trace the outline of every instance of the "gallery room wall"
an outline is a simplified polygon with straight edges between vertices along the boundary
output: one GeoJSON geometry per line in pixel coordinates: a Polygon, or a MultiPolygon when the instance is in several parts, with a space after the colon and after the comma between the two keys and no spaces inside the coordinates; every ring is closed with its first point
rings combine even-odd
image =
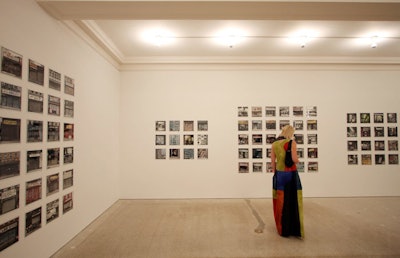
{"type": "Polygon", "coordinates": [[[0,216],[0,224],[19,216],[19,241],[1,252],[0,257],[48,257],[78,233],[118,199],[117,173],[118,165],[119,82],[119,72],[108,62],[63,24],[50,17],[32,0],[1,0],[0,5],[2,12],[0,19],[0,45],[18,53],[23,56],[23,64],[22,79],[1,73],[0,80],[22,87],[22,111],[0,109],[1,116],[20,118],[24,126],[27,119],[37,118],[46,121],[51,119],[47,113],[47,94],[61,94],[48,87],[48,68],[53,69],[62,74],[72,77],[75,82],[75,94],[73,98],[75,105],[74,119],[75,131],[74,140],[68,143],[60,141],[61,146],[74,145],[74,161],[72,165],[74,172],[74,184],[70,189],[73,194],[73,209],[63,215],[62,204],[63,190],[61,181],[59,193],[46,197],[46,176],[54,172],[63,173],[62,166],[48,170],[44,165],[42,171],[26,173],[26,149],[39,148],[44,150],[53,143],[48,143],[45,136],[43,143],[26,143],[26,127],[21,128],[21,143],[0,144],[0,152],[21,151],[21,167],[19,176],[4,179],[0,181],[1,188],[20,183],[20,207],[0,216]],[[42,92],[45,97],[44,114],[33,114],[27,111],[26,99],[28,89],[42,92]],[[25,181],[42,177],[42,199],[25,206],[25,181]],[[42,224],[40,229],[25,237],[25,213],[37,207],[42,207],[42,224]],[[41,86],[28,81],[28,59],[32,59],[45,66],[45,85],[41,86]],[[46,203],[57,198],[61,199],[59,218],[46,224],[46,203]]]}
{"type": "MultiPolygon", "coordinates": [[[[250,114],[251,106],[305,106],[317,106],[318,134],[318,158],[319,168],[317,173],[301,173],[305,197],[342,196],[396,196],[400,194],[397,183],[400,179],[400,165],[360,165],[348,165],[346,113],[400,112],[400,104],[399,71],[382,70],[379,66],[365,68],[354,66],[331,66],[323,67],[319,66],[292,66],[288,69],[284,66],[255,69],[243,69],[234,66],[217,69],[203,69],[188,67],[184,69],[129,71],[122,72],[121,85],[121,124],[120,128],[121,146],[121,169],[120,178],[121,198],[226,198],[271,197],[272,173],[256,173],[238,173],[238,106],[248,106],[250,114]],[[208,120],[208,146],[209,156],[207,160],[191,159],[183,159],[183,155],[177,160],[165,159],[155,159],[155,149],[162,146],[155,146],[155,135],[161,133],[155,131],[155,121],[167,121],[167,133],[169,120],[208,120]]],[[[181,143],[180,148],[188,147],[181,143]]]]}

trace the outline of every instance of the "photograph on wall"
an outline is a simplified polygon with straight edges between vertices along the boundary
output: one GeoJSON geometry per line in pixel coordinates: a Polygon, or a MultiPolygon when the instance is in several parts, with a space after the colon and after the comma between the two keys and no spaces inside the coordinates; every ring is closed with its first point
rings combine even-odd
{"type": "Polygon", "coordinates": [[[385,155],[383,154],[375,154],[375,164],[378,165],[384,165],[385,163],[385,155]]]}
{"type": "Polygon", "coordinates": [[[371,129],[372,128],[363,126],[360,128],[361,132],[361,137],[371,137],[371,129]]]}
{"type": "Polygon", "coordinates": [[[49,120],[47,127],[47,141],[49,142],[60,141],[60,122],[50,122],[49,120]]]}
{"type": "Polygon", "coordinates": [[[297,152],[298,158],[304,158],[304,148],[297,148],[297,152]]]}
{"type": "Polygon", "coordinates": [[[73,101],[65,100],[64,101],[64,117],[68,117],[73,118],[74,116],[74,103],[73,101]]]}
{"type": "Polygon", "coordinates": [[[301,106],[293,106],[293,116],[298,117],[303,117],[303,107],[301,106]]]}
{"type": "Polygon", "coordinates": [[[304,144],[304,135],[302,134],[294,134],[294,138],[297,144],[301,145],[304,144]]]}
{"type": "Polygon", "coordinates": [[[178,134],[173,134],[169,135],[169,145],[180,145],[180,135],[178,134]]]}
{"type": "Polygon", "coordinates": [[[2,59],[1,64],[1,71],[6,74],[20,78],[22,78],[22,65],[23,59],[22,55],[19,54],[15,52],[4,47],[2,47],[1,50],[1,55],[2,59]]]}
{"type": "Polygon", "coordinates": [[[18,217],[4,223],[0,225],[0,251],[1,251],[19,241],[19,217],[18,217]]]}
{"type": "Polygon", "coordinates": [[[317,120],[307,120],[307,130],[317,130],[317,120]]]}
{"type": "Polygon", "coordinates": [[[350,151],[357,151],[358,149],[358,145],[357,143],[359,142],[355,141],[347,141],[347,150],[350,151]]]}
{"type": "Polygon", "coordinates": [[[385,149],[385,143],[382,139],[382,141],[378,140],[380,141],[375,141],[375,151],[384,151],[385,149]]]}
{"type": "Polygon", "coordinates": [[[263,171],[263,163],[261,162],[254,162],[253,165],[253,173],[262,173],[263,171]]]}
{"type": "Polygon", "coordinates": [[[169,130],[172,131],[180,131],[180,121],[178,120],[171,120],[173,121],[169,121],[169,130]]]}
{"type": "Polygon", "coordinates": [[[261,148],[253,148],[252,151],[252,158],[255,159],[262,159],[263,157],[263,149],[261,148]]]}
{"type": "Polygon", "coordinates": [[[198,155],[198,159],[208,159],[208,148],[198,148],[197,153],[198,153],[197,157],[198,155]]]}
{"type": "Polygon", "coordinates": [[[372,155],[370,154],[362,154],[361,157],[361,164],[364,165],[372,165],[372,155]]]}
{"type": "Polygon", "coordinates": [[[308,172],[318,172],[318,162],[308,162],[308,172]]]}
{"type": "Polygon", "coordinates": [[[0,99],[1,99],[0,106],[2,108],[10,109],[15,110],[21,110],[21,104],[22,88],[18,86],[11,84],[3,82],[1,82],[0,99]]]}
{"type": "Polygon", "coordinates": [[[198,135],[197,136],[197,144],[200,145],[208,145],[208,135],[206,134],[200,134],[198,135]]]}
{"type": "Polygon", "coordinates": [[[241,131],[248,131],[249,127],[248,126],[248,121],[246,120],[239,120],[238,123],[238,130],[241,131]]]}
{"type": "Polygon", "coordinates": [[[293,126],[296,131],[303,130],[304,128],[304,124],[303,120],[294,120],[293,122],[293,126]]]}
{"type": "Polygon", "coordinates": [[[296,164],[297,170],[298,172],[303,173],[305,172],[305,163],[303,162],[299,162],[296,164]]]}
{"type": "Polygon", "coordinates": [[[197,122],[198,126],[198,131],[208,131],[208,121],[204,120],[200,120],[197,122]]]}
{"type": "Polygon", "coordinates": [[[308,153],[308,158],[314,158],[312,159],[317,158],[318,158],[318,148],[309,148],[307,149],[308,153]]]}
{"type": "Polygon", "coordinates": [[[61,91],[61,73],[58,72],[51,69],[49,69],[49,88],[59,91],[61,91]]]}
{"type": "Polygon", "coordinates": [[[64,123],[64,141],[70,141],[74,140],[74,124],[70,123],[64,123]]]}
{"type": "Polygon", "coordinates": [[[356,127],[350,126],[352,127],[347,127],[347,137],[357,137],[357,127],[356,127]]]}
{"type": "Polygon", "coordinates": [[[71,193],[73,192],[69,193],[63,196],[63,214],[64,214],[69,211],[73,209],[73,193],[71,193]]]}
{"type": "Polygon", "coordinates": [[[60,148],[51,148],[47,149],[47,168],[51,168],[57,166],[59,166],[60,158],[60,148]]]}
{"type": "Polygon", "coordinates": [[[19,208],[19,190],[20,186],[19,185],[15,185],[13,186],[8,187],[1,189],[0,190],[0,215],[2,215],[6,213],[19,208]]]}
{"type": "Polygon", "coordinates": [[[316,117],[317,115],[317,107],[315,106],[307,106],[306,109],[306,116],[307,118],[312,117],[316,117]]]}
{"type": "Polygon", "coordinates": [[[262,107],[260,106],[254,106],[256,107],[252,107],[252,117],[262,117],[262,107]]]}
{"type": "Polygon", "coordinates": [[[252,130],[255,131],[261,131],[262,129],[262,120],[252,120],[252,130]]]}
{"type": "Polygon", "coordinates": [[[374,113],[374,123],[384,123],[384,114],[382,113],[374,113]]]}
{"type": "Polygon", "coordinates": [[[66,189],[73,186],[73,169],[68,170],[64,171],[63,172],[63,189],[66,189]]]}
{"type": "Polygon", "coordinates": [[[17,152],[8,152],[0,153],[0,180],[11,177],[18,176],[20,173],[20,153],[19,151],[17,152]]]}
{"type": "Polygon", "coordinates": [[[70,77],[66,76],[64,76],[64,93],[70,95],[74,96],[74,92],[75,86],[74,79],[70,77]]]}
{"type": "Polygon", "coordinates": [[[240,173],[249,173],[249,162],[239,162],[238,167],[239,174],[240,173]]]}
{"type": "Polygon", "coordinates": [[[43,121],[32,120],[28,120],[27,123],[27,142],[42,142],[43,140],[43,121]]]}
{"type": "Polygon", "coordinates": [[[266,172],[269,173],[273,173],[274,171],[273,172],[272,162],[266,162],[266,172]]]}
{"type": "Polygon", "coordinates": [[[183,130],[186,131],[193,131],[194,129],[194,121],[183,121],[183,130]]]}
{"type": "Polygon", "coordinates": [[[239,148],[238,151],[238,158],[241,159],[248,159],[249,157],[249,149],[247,148],[239,148]]]}
{"type": "Polygon", "coordinates": [[[194,135],[190,134],[191,135],[183,135],[183,139],[184,145],[193,145],[194,143],[194,135]]]}
{"type": "Polygon", "coordinates": [[[377,137],[384,137],[384,127],[374,127],[374,136],[377,137]]]}
{"type": "Polygon", "coordinates": [[[370,113],[360,113],[360,122],[363,123],[370,123],[371,119],[370,121],[370,113]]]}
{"type": "Polygon", "coordinates": [[[238,137],[238,144],[241,145],[248,145],[249,143],[249,135],[247,134],[239,134],[238,137]]]}
{"type": "Polygon", "coordinates": [[[42,150],[33,150],[31,151],[27,151],[27,171],[28,173],[42,169],[42,164],[43,160],[42,155],[42,150]]]}
{"type": "Polygon", "coordinates": [[[261,134],[252,134],[252,144],[255,145],[261,145],[263,142],[263,135],[261,134]]]}
{"type": "Polygon", "coordinates": [[[46,223],[49,223],[59,217],[59,199],[57,199],[53,201],[46,204],[46,223]]]}
{"type": "Polygon", "coordinates": [[[26,192],[25,199],[26,197],[26,202],[25,204],[27,205],[31,203],[41,199],[42,197],[42,179],[40,178],[26,182],[26,192]]]}
{"type": "Polygon", "coordinates": [[[391,165],[398,165],[399,163],[398,158],[398,154],[389,154],[388,157],[388,164],[391,165]]]}
{"type": "Polygon", "coordinates": [[[43,113],[43,102],[44,100],[43,93],[35,91],[29,90],[28,91],[28,111],[31,112],[39,113],[43,113]]]}
{"type": "Polygon", "coordinates": [[[267,117],[275,117],[276,115],[276,107],[274,106],[266,106],[265,108],[265,112],[267,117]]]}
{"type": "Polygon", "coordinates": [[[266,130],[276,130],[276,120],[266,120],[265,126],[266,124],[266,130]]]}
{"type": "Polygon", "coordinates": [[[282,117],[289,117],[290,113],[290,109],[289,106],[283,106],[279,107],[279,116],[282,117]]]}
{"type": "Polygon", "coordinates": [[[42,223],[41,216],[41,207],[39,207],[27,213],[26,212],[25,223],[25,236],[27,236],[39,229],[41,228],[41,221],[42,223]]]}
{"type": "Polygon", "coordinates": [[[55,193],[59,192],[59,173],[55,173],[57,174],[54,174],[47,176],[46,183],[47,181],[46,188],[46,196],[49,196],[55,193]]]}
{"type": "Polygon", "coordinates": [[[156,149],[155,152],[155,158],[158,159],[166,159],[166,149],[156,149]]]}
{"type": "Polygon", "coordinates": [[[65,164],[69,164],[73,163],[74,159],[74,148],[72,147],[64,147],[63,163],[65,164]]]}
{"type": "Polygon", "coordinates": [[[348,165],[357,165],[358,163],[358,155],[354,154],[350,154],[352,155],[348,155],[348,165]]]}
{"type": "Polygon", "coordinates": [[[172,159],[180,159],[180,149],[172,148],[170,149],[169,150],[169,158],[172,159]]]}
{"type": "Polygon", "coordinates": [[[396,151],[400,150],[398,148],[398,140],[388,140],[388,150],[391,151],[396,151]]]}
{"type": "Polygon", "coordinates": [[[33,60],[29,59],[29,60],[28,81],[42,86],[44,85],[44,65],[41,64],[33,60]]]}
{"type": "Polygon", "coordinates": [[[397,126],[388,126],[387,129],[388,133],[388,137],[397,137],[398,135],[398,133],[397,126]]]}
{"type": "Polygon", "coordinates": [[[266,144],[273,144],[271,143],[275,142],[276,138],[276,134],[267,134],[266,137],[266,144]]]}
{"type": "Polygon", "coordinates": [[[371,141],[361,141],[361,150],[364,151],[370,151],[371,149],[371,141]]]}
{"type": "Polygon", "coordinates": [[[51,115],[60,116],[61,104],[61,99],[58,97],[50,95],[48,95],[48,114],[51,115]]]}
{"type": "Polygon", "coordinates": [[[156,121],[155,124],[155,130],[158,131],[166,131],[166,121],[156,121]]]}
{"type": "Polygon", "coordinates": [[[271,158],[272,148],[266,148],[266,156],[267,158],[271,158]]]}
{"type": "Polygon", "coordinates": [[[238,117],[248,117],[248,107],[246,106],[242,106],[238,107],[238,117]]]}
{"type": "Polygon", "coordinates": [[[397,113],[387,113],[387,123],[397,123],[397,113]]]}
{"type": "Polygon", "coordinates": [[[347,123],[357,123],[357,114],[355,113],[347,113],[347,123]]]}
{"type": "Polygon", "coordinates": [[[194,149],[184,149],[183,152],[184,159],[194,159],[194,149]]]}
{"type": "Polygon", "coordinates": [[[20,135],[21,123],[20,119],[6,118],[0,117],[0,143],[15,143],[20,142],[20,135]]]}
{"type": "Polygon", "coordinates": [[[165,145],[166,143],[166,136],[164,135],[156,135],[155,138],[155,144],[158,145],[165,145]]]}
{"type": "Polygon", "coordinates": [[[280,120],[279,123],[279,130],[282,130],[285,126],[290,124],[290,120],[280,120]]]}

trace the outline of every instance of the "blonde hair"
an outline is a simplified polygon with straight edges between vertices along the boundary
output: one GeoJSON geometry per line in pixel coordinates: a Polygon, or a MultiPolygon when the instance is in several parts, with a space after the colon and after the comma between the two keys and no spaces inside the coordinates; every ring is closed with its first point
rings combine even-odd
{"type": "Polygon", "coordinates": [[[293,137],[295,129],[290,125],[287,125],[283,127],[280,136],[285,138],[287,139],[291,139],[293,137]]]}

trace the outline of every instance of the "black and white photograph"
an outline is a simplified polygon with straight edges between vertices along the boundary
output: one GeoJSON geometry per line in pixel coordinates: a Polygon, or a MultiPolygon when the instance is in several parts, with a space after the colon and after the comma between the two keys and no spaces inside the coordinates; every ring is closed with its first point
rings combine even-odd
{"type": "Polygon", "coordinates": [[[271,158],[272,148],[266,148],[266,156],[267,158],[271,158]]]}
{"type": "Polygon", "coordinates": [[[248,117],[248,107],[242,106],[243,107],[238,107],[238,117],[248,117]]]}
{"type": "Polygon", "coordinates": [[[73,181],[74,176],[73,178],[74,172],[73,174],[73,169],[71,169],[69,170],[63,171],[63,189],[66,189],[72,187],[73,185],[74,179],[73,181]]]}
{"type": "Polygon", "coordinates": [[[158,159],[166,159],[166,149],[157,148],[156,150],[155,148],[155,158],[158,159]]]}
{"type": "Polygon", "coordinates": [[[358,163],[358,155],[356,154],[350,154],[352,155],[348,155],[348,165],[357,165],[358,163]]]}
{"type": "Polygon", "coordinates": [[[246,120],[239,120],[238,123],[238,130],[241,131],[248,131],[249,129],[248,121],[246,120]]]}
{"type": "Polygon", "coordinates": [[[239,162],[238,165],[238,172],[241,173],[249,173],[249,162],[239,162]]]}
{"type": "Polygon", "coordinates": [[[73,101],[65,100],[64,101],[64,117],[68,117],[73,118],[74,116],[74,103],[73,101]]]}
{"type": "Polygon", "coordinates": [[[183,121],[183,130],[186,131],[194,131],[194,121],[183,121]]]}
{"type": "Polygon", "coordinates": [[[318,162],[308,162],[307,171],[310,172],[318,172],[318,162]]]}
{"type": "Polygon", "coordinates": [[[18,217],[4,223],[0,225],[0,251],[1,251],[11,246],[19,241],[19,217],[18,217]]]}
{"type": "Polygon", "coordinates": [[[63,214],[67,213],[67,212],[72,210],[73,208],[73,193],[71,193],[73,192],[69,193],[63,196],[63,214]]]}
{"type": "Polygon", "coordinates": [[[32,151],[27,151],[27,172],[29,173],[35,171],[41,170],[42,169],[43,159],[42,150],[30,150],[32,151]]]}
{"type": "Polygon", "coordinates": [[[206,134],[200,134],[198,135],[197,136],[197,144],[200,145],[208,145],[208,135],[206,134]]]}
{"type": "Polygon", "coordinates": [[[357,114],[355,113],[347,113],[347,123],[357,123],[357,114]]]}
{"type": "Polygon", "coordinates": [[[252,130],[255,131],[261,131],[262,129],[262,120],[252,120],[252,130]]]}
{"type": "Polygon", "coordinates": [[[262,117],[262,107],[260,106],[253,106],[252,109],[252,117],[262,117]]]}
{"type": "Polygon", "coordinates": [[[374,123],[384,123],[384,114],[382,113],[374,113],[374,123]]]}
{"type": "Polygon", "coordinates": [[[282,117],[289,117],[290,113],[290,109],[289,106],[283,106],[279,107],[279,116],[282,117]]]}
{"type": "Polygon", "coordinates": [[[272,144],[276,139],[276,134],[266,134],[266,144],[272,144]]]}
{"type": "Polygon", "coordinates": [[[273,173],[274,171],[273,172],[272,162],[266,162],[266,172],[269,173],[273,173]]]}
{"type": "Polygon", "coordinates": [[[241,159],[248,159],[249,157],[249,149],[247,148],[239,148],[238,151],[238,158],[241,159]]]}
{"type": "Polygon", "coordinates": [[[166,131],[166,121],[156,121],[155,124],[155,130],[158,131],[166,131]]]}
{"type": "Polygon", "coordinates": [[[60,116],[61,106],[61,99],[58,97],[50,95],[48,95],[48,114],[51,115],[60,116]]]}
{"type": "Polygon", "coordinates": [[[266,130],[276,130],[276,120],[266,120],[265,126],[266,124],[266,130]]]}
{"type": "Polygon", "coordinates": [[[51,168],[54,167],[59,166],[60,162],[60,148],[51,148],[47,149],[47,168],[51,168]]]}
{"type": "Polygon", "coordinates": [[[361,150],[364,151],[370,151],[371,149],[371,141],[361,141],[361,150]]]}
{"type": "Polygon", "coordinates": [[[385,141],[381,140],[377,140],[376,142],[375,140],[375,149],[373,150],[378,151],[384,151],[385,149],[385,141]]]}
{"type": "Polygon", "coordinates": [[[47,141],[49,142],[60,141],[60,122],[53,122],[49,121],[47,125],[47,141]]]}
{"type": "Polygon", "coordinates": [[[172,159],[180,159],[180,149],[175,148],[171,148],[170,150],[169,148],[169,158],[172,159]]]}
{"type": "Polygon", "coordinates": [[[64,123],[64,141],[70,141],[74,140],[74,124],[70,123],[64,123]]]}
{"type": "Polygon", "coordinates": [[[63,161],[64,164],[69,164],[73,163],[74,159],[74,148],[72,147],[64,147],[63,150],[64,150],[63,161]]]}
{"type": "Polygon", "coordinates": [[[186,145],[194,145],[194,135],[192,134],[188,134],[190,135],[183,135],[183,144],[186,145]]]}
{"type": "Polygon", "coordinates": [[[279,123],[279,130],[282,130],[284,126],[289,125],[290,124],[290,120],[280,120],[279,123]]]}
{"type": "Polygon", "coordinates": [[[267,106],[266,105],[265,110],[266,117],[275,117],[276,115],[276,107],[274,106],[267,106]]]}
{"type": "Polygon", "coordinates": [[[21,123],[20,119],[8,118],[6,118],[0,117],[0,143],[15,143],[20,142],[20,137],[21,131],[20,133],[21,127],[21,123]]]}
{"type": "Polygon", "coordinates": [[[353,127],[354,126],[350,127],[347,127],[347,137],[357,137],[357,127],[353,127]]]}
{"type": "Polygon", "coordinates": [[[178,134],[173,134],[169,135],[169,145],[180,145],[180,135],[178,134]]]}
{"type": "Polygon", "coordinates": [[[26,237],[31,234],[42,227],[42,221],[41,217],[42,217],[41,211],[41,207],[40,207],[26,213],[25,218],[25,237],[26,237]]]}
{"type": "Polygon", "coordinates": [[[302,106],[293,106],[293,116],[298,117],[303,117],[304,113],[303,108],[302,106]]]}
{"type": "Polygon", "coordinates": [[[194,149],[185,149],[187,148],[183,149],[183,158],[186,159],[194,159],[194,149]]]}
{"type": "Polygon", "coordinates": [[[43,113],[43,104],[44,100],[43,93],[31,90],[28,90],[28,111],[31,112],[39,113],[43,113]]]}
{"type": "Polygon", "coordinates": [[[178,120],[171,120],[173,121],[169,121],[169,131],[180,131],[180,121],[178,120]]]}
{"type": "Polygon", "coordinates": [[[22,70],[23,56],[11,50],[4,47],[2,47],[1,50],[1,55],[2,59],[1,66],[1,71],[6,74],[19,78],[22,78],[22,70]]]}
{"type": "Polygon", "coordinates": [[[29,59],[29,60],[28,81],[42,86],[44,85],[44,65],[41,64],[33,60],[29,59]]]}
{"type": "Polygon", "coordinates": [[[1,99],[0,106],[2,108],[10,109],[15,110],[21,110],[21,104],[22,88],[18,86],[11,84],[3,82],[1,82],[0,99],[1,99]]]}
{"type": "Polygon", "coordinates": [[[55,193],[59,192],[59,173],[55,173],[57,174],[48,175],[46,178],[46,196],[49,196],[55,193]]]}
{"type": "Polygon", "coordinates": [[[315,106],[307,106],[306,109],[306,116],[307,118],[312,117],[316,117],[317,115],[317,107],[315,106]]]}
{"type": "Polygon", "coordinates": [[[303,120],[294,120],[293,122],[293,126],[296,131],[303,130],[304,126],[304,124],[303,120]]]}
{"type": "Polygon", "coordinates": [[[383,154],[375,154],[375,164],[378,165],[384,165],[385,163],[385,155],[383,154]]]}
{"type": "Polygon", "coordinates": [[[263,144],[263,135],[261,134],[252,134],[252,144],[255,145],[259,145],[263,144]]]}
{"type": "Polygon", "coordinates": [[[361,164],[364,165],[372,165],[372,155],[370,154],[362,154],[361,157],[361,164]]]}
{"type": "Polygon", "coordinates": [[[49,223],[59,217],[59,199],[57,199],[55,200],[50,202],[46,204],[46,223],[49,223]]]}
{"type": "Polygon", "coordinates": [[[294,134],[294,138],[297,144],[301,145],[304,144],[304,135],[302,134],[294,134]]]}
{"type": "Polygon", "coordinates": [[[374,127],[374,136],[377,137],[384,137],[385,135],[384,130],[385,132],[384,127],[374,127]]]}
{"type": "Polygon", "coordinates": [[[304,158],[304,148],[297,148],[297,152],[298,158],[304,158]]]}
{"type": "Polygon", "coordinates": [[[389,126],[387,127],[388,137],[397,137],[398,135],[398,131],[397,126],[389,126]]]}
{"type": "Polygon", "coordinates": [[[400,150],[398,148],[398,140],[388,140],[388,150],[391,151],[396,151],[400,150]]]}
{"type": "Polygon", "coordinates": [[[308,148],[308,158],[312,158],[313,159],[318,158],[318,148],[308,148]]]}
{"type": "Polygon", "coordinates": [[[155,145],[166,145],[166,136],[164,135],[156,135],[155,138],[155,145]]]}
{"type": "Polygon", "coordinates": [[[239,134],[238,137],[238,144],[241,145],[248,145],[249,143],[249,135],[247,134],[239,134]]]}
{"type": "Polygon", "coordinates": [[[307,130],[317,130],[317,120],[307,120],[307,130]]]}
{"type": "Polygon", "coordinates": [[[399,154],[389,154],[388,157],[388,164],[391,165],[397,165],[399,164],[398,155],[399,154]]]}
{"type": "Polygon", "coordinates": [[[355,141],[347,141],[347,150],[350,151],[357,151],[358,149],[358,145],[357,143],[359,142],[355,141]]]}
{"type": "Polygon", "coordinates": [[[253,162],[253,172],[256,173],[262,173],[263,171],[263,162],[253,162]]]}
{"type": "Polygon", "coordinates": [[[43,179],[39,178],[37,179],[36,179],[26,182],[26,191],[25,200],[26,200],[25,204],[27,205],[36,201],[40,200],[42,197],[42,180],[43,179]]]}
{"type": "Polygon", "coordinates": [[[253,148],[252,151],[252,158],[255,159],[262,159],[263,157],[263,149],[261,148],[253,148]]]}
{"type": "Polygon", "coordinates": [[[0,180],[11,177],[18,176],[20,173],[20,164],[21,164],[20,160],[20,156],[21,156],[19,151],[14,151],[16,152],[1,152],[0,155],[0,180]]]}
{"type": "Polygon", "coordinates": [[[197,120],[198,131],[208,131],[208,121],[206,120],[199,120],[198,122],[197,120]]]}
{"type": "Polygon", "coordinates": [[[371,137],[371,127],[367,127],[363,126],[360,128],[361,132],[361,137],[371,137]]]}
{"type": "Polygon", "coordinates": [[[198,159],[208,159],[208,148],[198,148],[197,151],[197,155],[198,159]]]}
{"type": "Polygon", "coordinates": [[[360,113],[360,122],[363,123],[370,123],[371,121],[370,117],[370,113],[360,113]]]}
{"type": "Polygon", "coordinates": [[[59,91],[61,91],[61,74],[58,72],[51,69],[49,69],[49,88],[59,91]]]}
{"type": "Polygon", "coordinates": [[[75,84],[74,79],[70,77],[66,76],[64,76],[64,93],[70,95],[74,96],[75,84]]]}
{"type": "Polygon", "coordinates": [[[0,190],[0,215],[2,215],[11,211],[19,208],[19,202],[20,196],[19,198],[20,186],[18,185],[15,185],[1,189],[0,190]]]}
{"type": "Polygon", "coordinates": [[[43,140],[43,121],[32,120],[28,120],[27,123],[27,142],[42,142],[43,140]]]}
{"type": "Polygon", "coordinates": [[[387,113],[387,123],[397,123],[397,113],[387,113]]]}

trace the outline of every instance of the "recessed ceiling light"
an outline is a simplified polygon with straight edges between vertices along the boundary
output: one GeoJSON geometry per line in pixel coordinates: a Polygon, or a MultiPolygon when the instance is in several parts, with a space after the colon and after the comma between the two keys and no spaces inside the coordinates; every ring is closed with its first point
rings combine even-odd
{"type": "Polygon", "coordinates": [[[156,46],[163,46],[172,44],[176,39],[175,35],[170,31],[163,29],[154,29],[150,30],[147,30],[142,33],[142,39],[146,42],[156,46]]]}
{"type": "Polygon", "coordinates": [[[244,32],[238,29],[234,29],[230,28],[232,29],[226,29],[217,33],[216,34],[214,38],[215,42],[218,44],[230,47],[231,48],[240,43],[245,39],[245,35],[244,32]]]}

